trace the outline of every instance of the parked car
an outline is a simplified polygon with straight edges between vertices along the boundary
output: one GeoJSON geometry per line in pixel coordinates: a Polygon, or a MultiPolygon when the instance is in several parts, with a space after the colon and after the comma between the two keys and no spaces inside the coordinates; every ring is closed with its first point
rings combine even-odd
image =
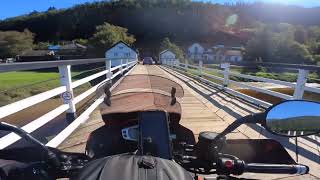
{"type": "Polygon", "coordinates": [[[150,65],[154,64],[153,58],[151,57],[146,57],[144,58],[143,59],[143,65],[150,65]]]}

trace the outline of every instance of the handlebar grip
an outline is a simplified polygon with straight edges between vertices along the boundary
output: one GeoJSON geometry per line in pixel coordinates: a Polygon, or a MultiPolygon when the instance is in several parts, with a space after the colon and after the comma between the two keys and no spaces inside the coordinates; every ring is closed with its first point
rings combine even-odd
{"type": "Polygon", "coordinates": [[[309,171],[309,167],[304,165],[290,165],[272,164],[263,164],[255,163],[251,163],[249,164],[245,164],[244,169],[245,172],[262,173],[284,174],[301,174],[299,175],[307,174],[309,171]]]}

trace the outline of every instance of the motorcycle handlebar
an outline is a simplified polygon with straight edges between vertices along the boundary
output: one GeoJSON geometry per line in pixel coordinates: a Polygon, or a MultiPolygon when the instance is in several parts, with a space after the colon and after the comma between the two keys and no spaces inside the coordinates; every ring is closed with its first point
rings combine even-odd
{"type": "Polygon", "coordinates": [[[243,161],[239,159],[231,159],[226,157],[224,158],[220,158],[217,164],[216,168],[217,172],[221,173],[222,174],[231,174],[240,175],[244,173],[244,172],[259,173],[281,174],[297,174],[301,175],[306,174],[309,172],[309,167],[301,164],[275,164],[253,163],[248,163],[248,164],[243,161]]]}
{"type": "Polygon", "coordinates": [[[264,173],[283,174],[301,174],[299,175],[307,174],[309,171],[309,167],[304,165],[292,165],[274,164],[263,164],[255,163],[251,163],[249,164],[245,164],[244,169],[245,172],[260,173],[264,173]]]}

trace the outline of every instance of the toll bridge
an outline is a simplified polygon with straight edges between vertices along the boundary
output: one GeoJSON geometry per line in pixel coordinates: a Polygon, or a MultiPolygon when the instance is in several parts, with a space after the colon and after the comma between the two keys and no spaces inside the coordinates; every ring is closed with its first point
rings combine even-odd
{"type": "MultiPolygon", "coordinates": [[[[298,82],[294,83],[231,72],[229,64],[222,64],[220,68],[206,68],[202,64],[196,65],[177,63],[144,66],[138,63],[137,59],[120,59],[121,64],[112,68],[110,59],[90,59],[63,61],[19,63],[0,65],[0,72],[21,71],[48,68],[59,68],[61,86],[45,92],[0,107],[0,119],[5,122],[7,117],[41,103],[53,97],[59,96],[64,100],[62,104],[27,123],[22,125],[23,129],[36,137],[51,136],[44,143],[49,146],[72,152],[84,152],[89,133],[104,125],[98,107],[103,101],[103,97],[96,97],[96,90],[98,86],[107,81],[113,80],[111,90],[121,83],[123,77],[129,74],[146,74],[163,76],[177,82],[184,88],[185,94],[183,98],[179,99],[182,109],[182,115],[181,124],[193,131],[197,139],[198,134],[203,131],[221,132],[230,124],[238,118],[249,114],[263,111],[273,105],[256,97],[252,97],[230,88],[230,84],[235,84],[242,87],[283,99],[302,99],[305,92],[320,93],[320,88],[307,86],[308,69],[297,69],[298,82]],[[294,90],[293,96],[235,81],[229,77],[236,76],[262,82],[266,82],[286,86],[294,90]],[[104,67],[98,72],[77,80],[72,79],[71,67],[78,65],[87,65],[95,63],[102,63],[104,67]],[[102,77],[104,79],[76,97],[73,92],[77,87],[102,77]],[[81,113],[77,111],[76,105],[93,96],[93,101],[85,101],[86,107],[81,113]],[[60,123],[66,124],[59,131],[49,135],[45,133],[55,126],[59,126],[60,123]],[[61,115],[65,117],[62,122],[55,119],[61,115]],[[221,75],[213,75],[210,71],[221,75]]],[[[226,137],[230,139],[251,139],[272,138],[277,140],[286,148],[290,155],[300,163],[308,165],[310,169],[310,174],[301,176],[258,174],[246,174],[242,177],[262,179],[320,179],[320,154],[319,149],[320,137],[316,135],[300,138],[293,138],[279,137],[269,133],[262,127],[258,125],[242,125],[226,137]]],[[[0,138],[0,149],[9,148],[19,144],[20,137],[13,133],[9,133],[0,138]]]]}

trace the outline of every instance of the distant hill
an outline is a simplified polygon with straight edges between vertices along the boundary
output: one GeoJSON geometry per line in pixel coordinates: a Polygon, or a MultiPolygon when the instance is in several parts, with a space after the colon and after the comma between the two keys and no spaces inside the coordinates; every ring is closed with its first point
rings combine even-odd
{"type": "Polygon", "coordinates": [[[81,38],[87,39],[93,34],[96,26],[106,22],[127,28],[131,34],[135,35],[137,40],[136,47],[146,47],[154,49],[164,37],[168,37],[182,46],[186,46],[195,41],[201,42],[235,44],[244,44],[250,35],[241,36],[241,29],[252,28],[257,21],[272,23],[285,22],[295,24],[300,24],[305,26],[314,25],[320,25],[320,8],[307,8],[259,3],[250,4],[240,3],[233,5],[222,5],[184,0],[115,0],[91,3],[87,3],[67,9],[59,10],[52,8],[45,12],[33,12],[27,15],[7,19],[0,22],[0,30],[17,30],[21,31],[26,28],[36,34],[36,41],[47,41],[70,40],[81,38]],[[236,20],[232,25],[227,24],[227,19],[234,14],[238,15],[236,20]]]}

